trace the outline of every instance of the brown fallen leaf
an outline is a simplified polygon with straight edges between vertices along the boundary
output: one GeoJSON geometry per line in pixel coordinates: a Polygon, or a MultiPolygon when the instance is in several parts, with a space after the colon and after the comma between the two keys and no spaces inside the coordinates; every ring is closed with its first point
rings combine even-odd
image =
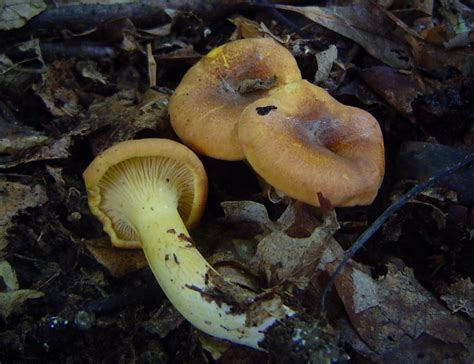
{"type": "Polygon", "coordinates": [[[451,285],[448,290],[448,293],[442,296],[441,295],[441,299],[446,302],[449,308],[454,312],[461,312],[466,313],[469,317],[474,318],[474,285],[469,277],[468,278],[459,280],[459,281],[451,285]]]}
{"type": "Polygon", "coordinates": [[[225,221],[232,222],[237,222],[248,221],[257,223],[270,231],[283,231],[289,228],[294,223],[296,214],[294,209],[288,207],[283,213],[275,222],[270,219],[267,210],[264,205],[251,201],[225,201],[221,203],[225,216],[225,221]]]}
{"type": "Polygon", "coordinates": [[[26,208],[40,206],[48,201],[45,186],[38,184],[30,186],[15,182],[8,182],[0,179],[0,251],[7,246],[6,235],[7,230],[12,226],[11,218],[26,208]]]}
{"type": "Polygon", "coordinates": [[[411,68],[409,53],[408,49],[405,44],[394,38],[388,37],[391,32],[391,25],[384,14],[376,5],[356,4],[347,6],[322,7],[310,6],[302,7],[282,5],[277,5],[278,8],[299,13],[316,23],[339,34],[352,40],[360,45],[370,54],[384,63],[395,68],[407,69],[411,68]]]}
{"type": "Polygon", "coordinates": [[[474,52],[471,48],[467,47],[460,49],[453,49],[447,50],[442,47],[431,44],[424,40],[422,36],[417,33],[409,27],[403,21],[387,10],[379,7],[380,13],[385,15],[385,21],[391,20],[398,28],[398,37],[406,42],[410,48],[415,61],[418,66],[433,72],[447,71],[449,67],[454,67],[465,75],[471,74],[474,70],[474,52]]]}
{"type": "Polygon", "coordinates": [[[267,233],[262,234],[259,238],[256,254],[249,263],[249,267],[256,276],[264,275],[271,287],[286,282],[292,282],[302,289],[308,284],[322,253],[339,226],[333,211],[325,217],[324,222],[319,226],[315,227],[314,221],[305,221],[311,226],[309,231],[303,226],[296,226],[304,220],[300,217],[296,219],[305,205],[298,202],[291,203],[276,222],[270,221],[265,206],[251,201],[228,202],[222,203],[227,221],[252,221],[260,224],[262,228],[267,229],[267,233]],[[298,231],[305,231],[309,236],[303,238],[293,237],[287,234],[289,230],[298,231]]]}
{"type": "Polygon", "coordinates": [[[235,32],[231,38],[233,40],[247,38],[256,38],[263,37],[265,33],[260,26],[258,22],[249,19],[242,16],[236,16],[229,19],[229,20],[236,28],[235,32]]]}
{"type": "Polygon", "coordinates": [[[87,249],[88,249],[98,262],[105,266],[114,277],[121,277],[127,274],[147,266],[148,264],[142,250],[131,250],[114,248],[107,238],[91,241],[86,241],[85,244],[87,249]]]}
{"type": "MultiPolygon", "coordinates": [[[[337,278],[335,284],[337,292],[345,307],[351,322],[358,334],[367,346],[377,354],[378,358],[384,362],[409,362],[415,349],[423,350],[424,355],[423,359],[427,362],[438,362],[448,358],[456,359],[463,362],[474,353],[474,346],[472,340],[474,333],[474,326],[459,316],[453,315],[430,293],[417,282],[410,268],[399,269],[391,263],[387,265],[388,271],[386,275],[377,279],[372,278],[369,268],[351,261],[337,278]],[[426,350],[427,341],[431,343],[429,347],[436,347],[433,343],[440,343],[441,350],[426,350]]],[[[326,264],[329,271],[335,270],[337,263],[326,264]]]]}
{"type": "MultiPolygon", "coordinates": [[[[168,99],[168,95],[149,89],[142,95],[136,95],[134,90],[132,94],[125,90],[114,95],[92,104],[89,109],[87,115],[84,119],[79,128],[85,128],[88,132],[100,129],[106,126],[111,127],[103,133],[98,133],[90,138],[95,154],[97,154],[111,146],[119,142],[130,139],[138,132],[146,129],[155,131],[160,130],[166,132],[168,127],[168,116],[167,111],[168,99]],[[138,96],[138,100],[134,99],[138,96]]],[[[80,132],[84,135],[84,130],[80,132]]]]}
{"type": "Polygon", "coordinates": [[[361,78],[379,95],[383,98],[396,110],[404,116],[411,119],[414,123],[412,104],[417,96],[425,92],[423,82],[412,74],[403,74],[392,68],[385,66],[375,66],[360,71],[361,78]]]}
{"type": "Polygon", "coordinates": [[[184,318],[175,308],[168,300],[165,300],[158,310],[157,310],[151,314],[151,318],[140,325],[145,329],[145,330],[153,334],[157,335],[161,338],[165,338],[169,333],[179,327],[185,320],[184,318]]]}
{"type": "Polygon", "coordinates": [[[40,97],[51,114],[56,117],[74,116],[78,116],[85,112],[80,103],[80,97],[78,93],[80,86],[73,71],[75,64],[75,60],[58,60],[47,66],[47,70],[42,76],[42,82],[34,85],[32,87],[36,94],[40,97]]]}

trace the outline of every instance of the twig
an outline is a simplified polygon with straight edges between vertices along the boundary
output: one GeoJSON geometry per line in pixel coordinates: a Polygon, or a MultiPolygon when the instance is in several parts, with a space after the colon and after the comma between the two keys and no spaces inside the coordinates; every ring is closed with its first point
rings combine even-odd
{"type": "Polygon", "coordinates": [[[331,291],[337,276],[342,270],[347,263],[365,243],[384,223],[392,214],[398,210],[410,200],[442,178],[447,176],[455,172],[461,168],[474,161],[474,152],[469,153],[457,163],[446,168],[434,175],[425,181],[414,187],[386,209],[356,241],[344,254],[342,259],[336,269],[332,274],[323,292],[321,300],[321,312],[325,312],[326,307],[325,307],[327,296],[331,291]]]}

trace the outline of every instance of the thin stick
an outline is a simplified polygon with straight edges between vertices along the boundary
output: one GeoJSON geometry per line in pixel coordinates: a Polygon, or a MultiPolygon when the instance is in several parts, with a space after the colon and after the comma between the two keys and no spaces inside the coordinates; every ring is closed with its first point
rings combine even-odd
{"type": "Polygon", "coordinates": [[[365,243],[384,223],[392,214],[398,210],[411,199],[413,198],[442,178],[451,174],[470,163],[474,161],[474,152],[469,153],[457,163],[444,169],[418,185],[414,187],[386,209],[356,241],[351,247],[350,249],[345,252],[341,261],[331,276],[328,283],[325,288],[321,300],[321,312],[324,312],[326,308],[325,306],[327,297],[331,291],[337,276],[342,270],[346,264],[365,243]]]}

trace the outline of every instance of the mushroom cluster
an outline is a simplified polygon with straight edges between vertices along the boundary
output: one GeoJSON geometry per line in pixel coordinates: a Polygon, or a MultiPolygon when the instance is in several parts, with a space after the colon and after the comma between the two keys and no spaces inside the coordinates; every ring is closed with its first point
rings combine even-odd
{"type": "MultiPolygon", "coordinates": [[[[296,61],[288,50],[270,39],[245,39],[226,44],[212,51],[189,70],[169,101],[169,111],[173,128],[185,144],[199,153],[223,160],[247,160],[258,175],[277,189],[294,198],[315,206],[319,204],[317,193],[322,192],[336,207],[371,203],[375,197],[384,174],[384,150],[382,134],[377,121],[368,112],[341,104],[322,89],[302,79],[296,61]]],[[[257,301],[252,297],[242,306],[239,302],[217,298],[240,289],[228,282],[208,263],[196,248],[187,230],[195,225],[202,215],[207,196],[207,177],[200,159],[186,146],[167,139],[142,139],[119,143],[96,157],[83,174],[92,213],[101,221],[114,246],[122,248],[142,248],[154,274],[165,294],[181,314],[196,327],[209,335],[258,349],[267,329],[283,318],[291,316],[295,313],[278,301],[257,301]],[[267,310],[250,306],[267,302],[267,310]]]]}
{"type": "Polygon", "coordinates": [[[198,153],[219,159],[230,160],[246,160],[260,177],[283,194],[312,205],[319,206],[317,193],[321,192],[335,206],[367,205],[373,201],[381,184],[384,173],[384,147],[382,134],[377,120],[366,111],[339,103],[324,90],[302,79],[296,61],[289,51],[269,38],[244,39],[228,43],[213,50],[192,67],[188,71],[170,99],[169,112],[172,126],[183,142],[198,153]]]}

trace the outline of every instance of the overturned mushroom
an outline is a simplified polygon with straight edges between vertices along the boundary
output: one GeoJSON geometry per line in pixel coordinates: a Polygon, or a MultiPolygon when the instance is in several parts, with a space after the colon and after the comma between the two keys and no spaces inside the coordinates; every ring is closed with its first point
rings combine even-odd
{"type": "Polygon", "coordinates": [[[255,348],[264,337],[264,331],[280,318],[291,315],[292,311],[281,305],[267,315],[263,314],[256,318],[254,311],[250,316],[249,311],[235,308],[224,299],[218,298],[212,293],[219,292],[223,295],[233,289],[208,263],[195,247],[186,229],[196,224],[203,211],[207,194],[207,177],[201,163],[194,153],[186,147],[171,140],[159,139],[144,139],[123,142],[105,151],[90,164],[83,175],[88,194],[90,209],[102,223],[115,246],[125,248],[142,248],[153,272],[165,294],[182,315],[196,327],[210,335],[255,348]]]}
{"type": "Polygon", "coordinates": [[[246,158],[256,172],[271,185],[291,197],[315,206],[319,206],[317,193],[321,192],[335,206],[367,205],[373,201],[381,184],[384,173],[384,146],[382,134],[377,120],[364,110],[344,105],[335,100],[324,90],[302,79],[271,91],[269,95],[254,102],[243,111],[239,124],[239,136],[246,158]]]}
{"type": "Polygon", "coordinates": [[[267,38],[243,39],[227,43],[211,51],[190,69],[183,78],[170,100],[169,107],[170,119],[174,130],[185,144],[198,153],[218,159],[229,160],[241,160],[246,158],[239,143],[237,126],[240,114],[247,105],[264,96],[273,88],[280,86],[292,81],[301,79],[301,75],[294,57],[288,50],[271,39],[267,38]]]}

